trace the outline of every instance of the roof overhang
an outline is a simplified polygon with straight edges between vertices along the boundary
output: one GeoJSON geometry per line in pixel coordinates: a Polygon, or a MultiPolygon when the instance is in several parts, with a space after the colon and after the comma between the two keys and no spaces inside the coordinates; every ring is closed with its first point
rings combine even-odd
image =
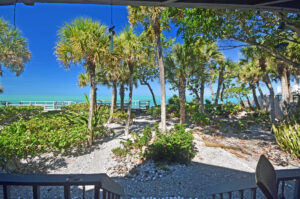
{"type": "Polygon", "coordinates": [[[16,3],[23,3],[27,5],[33,5],[36,3],[64,3],[87,4],[103,4],[122,5],[145,6],[164,6],[168,7],[191,8],[222,8],[255,9],[278,10],[296,12],[300,11],[300,0],[0,0],[0,5],[12,5],[16,3]]]}

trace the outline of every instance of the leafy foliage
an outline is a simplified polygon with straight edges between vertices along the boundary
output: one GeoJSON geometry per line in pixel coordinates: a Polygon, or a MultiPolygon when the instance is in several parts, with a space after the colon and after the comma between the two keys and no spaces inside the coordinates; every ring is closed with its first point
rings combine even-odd
{"type": "Polygon", "coordinates": [[[190,162],[195,155],[192,131],[186,131],[186,125],[176,124],[173,130],[169,132],[165,133],[161,133],[156,137],[154,141],[147,149],[145,153],[145,157],[152,159],[159,162],[176,162],[186,164],[190,162]]]}
{"type": "Polygon", "coordinates": [[[147,110],[147,114],[149,114],[156,118],[159,118],[161,113],[161,109],[160,106],[154,106],[156,107],[151,107],[147,110]]]}
{"type": "Polygon", "coordinates": [[[300,158],[300,127],[299,123],[282,123],[284,124],[275,125],[274,124],[272,128],[275,135],[276,140],[280,147],[288,152],[293,156],[291,157],[296,157],[300,158]]]}
{"type": "Polygon", "coordinates": [[[43,107],[31,106],[10,106],[6,107],[0,107],[0,125],[4,125],[9,124],[16,121],[23,119],[23,120],[27,120],[31,118],[33,116],[37,114],[42,112],[44,108],[43,107]]]}

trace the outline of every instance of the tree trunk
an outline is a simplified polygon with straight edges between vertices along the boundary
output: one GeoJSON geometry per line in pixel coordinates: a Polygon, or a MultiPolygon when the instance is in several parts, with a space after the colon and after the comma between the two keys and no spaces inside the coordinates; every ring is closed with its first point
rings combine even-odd
{"type": "Polygon", "coordinates": [[[253,108],[252,106],[249,98],[248,95],[245,96],[246,98],[250,109],[254,109],[253,108]]]}
{"type": "Polygon", "coordinates": [[[288,70],[287,75],[288,89],[289,98],[289,102],[292,103],[293,101],[292,88],[291,89],[290,78],[290,73],[288,70]]]}
{"type": "Polygon", "coordinates": [[[262,89],[261,89],[259,81],[256,82],[256,83],[258,91],[259,91],[262,104],[261,102],[262,105],[261,106],[262,109],[266,108],[266,103],[264,95],[262,89]]]}
{"type": "Polygon", "coordinates": [[[241,97],[239,97],[241,106],[244,108],[245,108],[245,105],[241,97]]]}
{"type": "Polygon", "coordinates": [[[211,91],[211,102],[214,103],[214,101],[215,101],[213,88],[211,83],[208,83],[208,85],[211,91]]]}
{"type": "Polygon", "coordinates": [[[161,44],[160,31],[159,26],[160,28],[160,24],[155,28],[156,46],[157,50],[158,62],[160,73],[160,81],[161,99],[161,125],[162,131],[166,131],[166,101],[165,82],[165,78],[164,67],[162,49],[161,44]]]}
{"type": "Polygon", "coordinates": [[[157,105],[154,93],[152,88],[150,84],[146,81],[141,81],[142,86],[143,85],[146,85],[148,88],[152,96],[153,100],[154,106],[158,106],[157,105]]]}
{"type": "Polygon", "coordinates": [[[128,103],[127,116],[125,130],[125,135],[129,135],[130,126],[131,112],[132,101],[133,87],[133,65],[129,65],[130,74],[129,85],[129,99],[128,103]]]}
{"type": "Polygon", "coordinates": [[[225,84],[223,82],[222,91],[221,89],[221,94],[220,98],[222,105],[224,105],[224,101],[223,97],[225,88],[225,84]]]}
{"type": "Polygon", "coordinates": [[[180,80],[178,91],[179,91],[180,105],[180,124],[184,124],[186,121],[185,105],[186,101],[186,80],[184,76],[182,75],[180,75],[180,77],[179,82],[180,80]]]}
{"type": "MultiPolygon", "coordinates": [[[[219,68],[221,69],[220,74],[219,72],[218,85],[216,94],[215,103],[214,101],[214,106],[217,106],[218,104],[219,97],[221,88],[224,80],[224,67],[219,68]]],[[[222,88],[222,100],[223,98],[223,92],[224,92],[222,88]]],[[[223,103],[223,100],[222,101],[223,103]]]]}
{"type": "Polygon", "coordinates": [[[95,67],[94,65],[90,65],[88,68],[88,72],[90,77],[90,98],[89,115],[88,122],[89,136],[89,140],[88,138],[89,145],[92,145],[93,143],[94,137],[93,126],[92,122],[93,122],[94,113],[96,106],[96,82],[95,71],[95,67]]]}
{"type": "Polygon", "coordinates": [[[249,84],[252,90],[253,97],[255,104],[256,108],[259,110],[261,110],[261,108],[258,101],[256,93],[256,88],[254,83],[250,83],[252,84],[249,84]]]}
{"type": "Polygon", "coordinates": [[[116,92],[117,88],[117,84],[116,81],[113,81],[113,86],[112,97],[112,101],[110,109],[110,114],[109,118],[108,123],[111,123],[113,116],[112,118],[116,104],[116,97],[117,93],[116,92]]]}
{"type": "Polygon", "coordinates": [[[280,64],[278,67],[278,71],[280,76],[281,82],[281,90],[282,96],[281,105],[282,103],[284,109],[286,103],[287,105],[290,101],[289,96],[290,98],[289,91],[287,71],[287,68],[285,64],[280,64]]]}
{"type": "Polygon", "coordinates": [[[202,113],[204,113],[204,97],[205,83],[204,79],[203,77],[201,81],[200,96],[200,108],[202,113]]]}
{"type": "Polygon", "coordinates": [[[121,111],[124,111],[124,104],[125,90],[124,83],[121,83],[120,86],[120,105],[121,111]]]}
{"type": "MultiPolygon", "coordinates": [[[[118,89],[117,91],[117,81],[115,81],[115,89],[114,90],[115,94],[114,92],[115,97],[114,102],[114,107],[118,106],[117,105],[118,89]]],[[[113,84],[113,86],[114,86],[114,85],[113,84]]]]}
{"type": "Polygon", "coordinates": [[[273,87],[270,79],[267,73],[265,71],[264,80],[264,81],[270,93],[269,99],[271,107],[270,114],[271,112],[271,124],[274,124],[275,122],[275,99],[274,101],[275,96],[273,87]]]}

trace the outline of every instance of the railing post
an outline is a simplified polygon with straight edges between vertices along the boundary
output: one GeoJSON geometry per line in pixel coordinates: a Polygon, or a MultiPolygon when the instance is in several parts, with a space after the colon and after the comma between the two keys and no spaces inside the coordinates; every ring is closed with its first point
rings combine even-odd
{"type": "Polygon", "coordinates": [[[36,199],[40,199],[40,187],[36,185],[33,185],[33,198],[36,199]]]}
{"type": "Polygon", "coordinates": [[[240,195],[241,197],[239,198],[243,199],[244,197],[244,190],[240,190],[239,193],[240,191],[240,195]]]}
{"type": "Polygon", "coordinates": [[[232,199],[232,192],[228,192],[228,195],[229,199],[232,199]]]}
{"type": "Polygon", "coordinates": [[[103,189],[103,194],[102,192],[103,196],[102,199],[106,199],[106,190],[103,189]]]}
{"type": "Polygon", "coordinates": [[[295,199],[299,199],[300,197],[300,179],[298,179],[300,178],[296,179],[295,185],[294,198],[295,199]]]}
{"type": "Polygon", "coordinates": [[[94,187],[94,199],[99,199],[100,193],[100,184],[96,184],[94,187]]]}
{"type": "Polygon", "coordinates": [[[251,189],[252,199],[256,199],[256,188],[252,188],[254,189],[251,189]]]}
{"type": "Polygon", "coordinates": [[[4,184],[3,187],[3,191],[4,199],[9,199],[10,197],[10,187],[9,186],[4,184]]]}
{"type": "Polygon", "coordinates": [[[70,185],[64,185],[64,198],[67,199],[71,199],[70,189],[70,185]]]}

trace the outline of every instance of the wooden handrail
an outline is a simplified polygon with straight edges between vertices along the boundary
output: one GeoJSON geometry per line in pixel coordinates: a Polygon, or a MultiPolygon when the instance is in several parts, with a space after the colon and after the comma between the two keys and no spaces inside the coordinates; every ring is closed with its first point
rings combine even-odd
{"type": "MultiPolygon", "coordinates": [[[[228,183],[210,187],[207,190],[207,194],[213,196],[213,199],[216,195],[231,194],[233,192],[239,191],[241,193],[245,191],[246,190],[251,190],[254,199],[255,197],[256,199],[256,192],[257,186],[255,180],[255,176],[254,174],[250,176],[251,177],[241,179],[228,183]]],[[[300,169],[279,169],[281,170],[276,170],[276,174],[278,183],[282,181],[285,181],[296,180],[294,198],[298,199],[300,195],[300,169]]]]}
{"type": "MultiPolygon", "coordinates": [[[[69,198],[70,186],[73,185],[95,185],[95,198],[98,198],[101,188],[104,191],[114,195],[116,198],[120,198],[120,196],[124,195],[124,191],[122,187],[111,179],[105,174],[0,174],[0,185],[3,185],[3,189],[4,199],[9,198],[9,186],[13,185],[28,186],[33,186],[33,192],[39,193],[39,186],[64,186],[64,192],[65,198],[69,198]]],[[[38,199],[40,194],[34,194],[34,199],[38,199]]]]}

